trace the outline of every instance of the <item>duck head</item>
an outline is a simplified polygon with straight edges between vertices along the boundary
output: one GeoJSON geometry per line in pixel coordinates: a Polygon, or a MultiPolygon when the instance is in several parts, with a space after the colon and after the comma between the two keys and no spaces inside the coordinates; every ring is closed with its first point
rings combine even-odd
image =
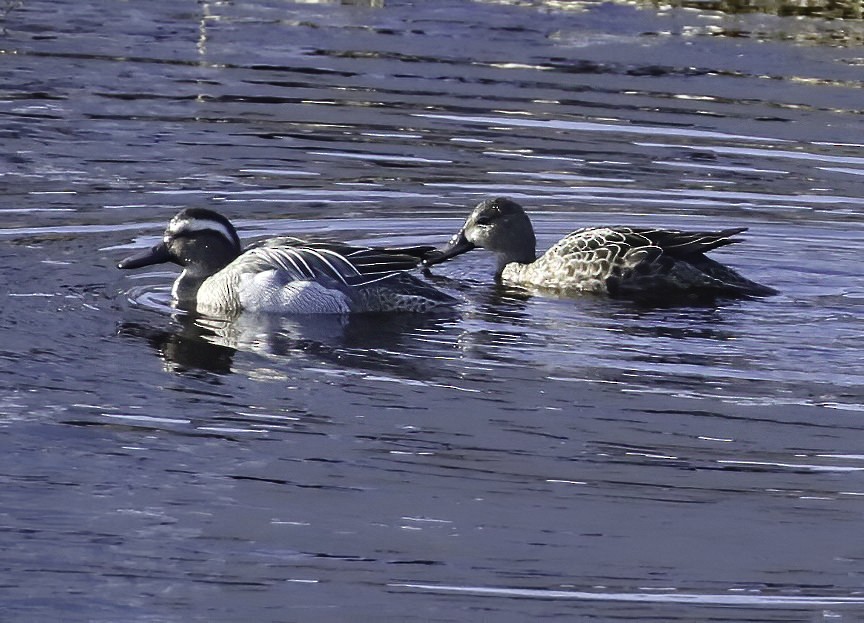
{"type": "Polygon", "coordinates": [[[179,300],[193,298],[200,284],[207,278],[224,268],[241,253],[241,245],[236,230],[227,218],[217,212],[203,208],[186,208],[173,217],[166,228],[161,242],[144,252],[124,259],[117,266],[121,269],[134,269],[161,263],[172,263],[183,267],[184,271],[175,283],[173,294],[179,300]]]}
{"type": "Polygon", "coordinates": [[[536,257],[536,239],[532,225],[522,206],[509,199],[500,197],[482,201],[473,210],[462,227],[439,253],[423,262],[428,266],[442,262],[476,248],[484,248],[496,254],[498,258],[498,276],[505,265],[512,262],[527,263],[533,262],[536,257]]]}

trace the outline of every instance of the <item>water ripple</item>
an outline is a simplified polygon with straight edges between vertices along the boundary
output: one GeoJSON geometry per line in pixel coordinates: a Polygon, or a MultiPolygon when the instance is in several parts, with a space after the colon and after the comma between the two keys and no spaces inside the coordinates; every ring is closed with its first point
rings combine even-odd
{"type": "Polygon", "coordinates": [[[568,590],[532,589],[424,584],[393,583],[388,585],[392,588],[443,593],[458,593],[502,597],[553,600],[570,600],[657,603],[689,603],[703,605],[737,606],[785,608],[798,608],[804,606],[827,606],[848,604],[855,605],[864,605],[864,596],[769,595],[759,594],[709,594],[681,593],[673,589],[655,589],[659,592],[635,592],[631,593],[595,592],[568,590]]]}

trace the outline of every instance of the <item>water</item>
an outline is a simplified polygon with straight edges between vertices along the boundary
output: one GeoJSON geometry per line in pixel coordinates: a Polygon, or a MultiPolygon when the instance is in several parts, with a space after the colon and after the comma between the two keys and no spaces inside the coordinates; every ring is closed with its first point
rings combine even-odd
{"type": "Polygon", "coordinates": [[[585,2],[161,2],[25,2],[4,14],[0,61],[0,271],[6,294],[0,315],[0,411],[3,430],[0,586],[5,621],[523,621],[543,618],[588,621],[853,621],[864,617],[860,520],[864,507],[861,341],[864,156],[861,140],[862,22],[782,3],[758,13],[722,13],[723,3],[691,8],[585,2]],[[246,241],[273,234],[318,235],[373,244],[442,244],[480,198],[507,194],[527,206],[543,248],[580,225],[750,226],[746,242],[713,255],[782,293],[774,298],[655,309],[593,297],[534,296],[490,284],[490,258],[478,251],[435,269],[432,282],[462,300],[455,314],[414,318],[288,318],[197,321],[171,313],[169,267],[121,274],[115,262],[154,241],[181,206],[212,206],[233,218],[246,241]]]}

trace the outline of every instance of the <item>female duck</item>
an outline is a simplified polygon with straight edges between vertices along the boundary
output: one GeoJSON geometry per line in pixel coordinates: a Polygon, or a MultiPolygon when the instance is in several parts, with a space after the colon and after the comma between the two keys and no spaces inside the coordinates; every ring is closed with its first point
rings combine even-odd
{"type": "Polygon", "coordinates": [[[170,262],[182,267],[183,271],[174,283],[172,293],[178,306],[207,314],[230,315],[244,311],[283,313],[422,312],[454,305],[457,301],[405,272],[415,267],[433,249],[429,247],[413,247],[401,249],[371,248],[338,243],[308,242],[293,237],[275,237],[256,244],[243,251],[236,230],[227,218],[209,209],[191,208],[182,210],[170,220],[161,242],[142,254],[125,259],[117,266],[122,269],[132,269],[155,264],[170,262]]]}
{"type": "Polygon", "coordinates": [[[488,249],[497,255],[496,279],[507,283],[564,291],[583,291],[636,298],[671,295],[768,296],[777,291],[745,278],[732,269],[705,256],[705,252],[740,241],[731,237],[747,230],[740,228],[709,232],[687,232],[646,228],[614,227],[584,228],[571,232],[538,258],[535,253],[536,239],[530,220],[520,205],[506,198],[496,198],[479,203],[459,231],[441,252],[424,260],[424,265],[433,265],[477,247],[488,249]]]}

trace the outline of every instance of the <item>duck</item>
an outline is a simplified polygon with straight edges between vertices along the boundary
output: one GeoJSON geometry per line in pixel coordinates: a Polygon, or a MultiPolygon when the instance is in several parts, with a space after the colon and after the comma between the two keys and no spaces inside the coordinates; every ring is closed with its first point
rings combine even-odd
{"type": "Polygon", "coordinates": [[[243,249],[237,231],[228,218],[210,208],[184,208],[169,221],[161,241],[148,250],[120,261],[117,268],[127,270],[165,263],[178,264],[183,270],[172,286],[172,296],[176,307],[206,315],[230,316],[245,312],[292,314],[340,314],[374,312],[426,312],[454,306],[458,300],[406,272],[417,267],[435,248],[430,246],[395,248],[357,246],[345,243],[309,241],[289,236],[279,236],[261,241],[243,249]]]}
{"type": "Polygon", "coordinates": [[[733,269],[707,257],[707,252],[742,240],[736,236],[746,231],[745,227],[708,231],[689,231],[619,226],[582,228],[566,235],[538,258],[536,251],[536,237],[529,217],[521,205],[506,197],[498,197],[478,203],[460,229],[438,253],[428,254],[423,263],[427,268],[478,247],[492,251],[497,257],[496,282],[518,286],[563,292],[594,293],[615,297],[650,298],[680,295],[691,296],[761,297],[776,294],[774,289],[747,279],[733,269]]]}

